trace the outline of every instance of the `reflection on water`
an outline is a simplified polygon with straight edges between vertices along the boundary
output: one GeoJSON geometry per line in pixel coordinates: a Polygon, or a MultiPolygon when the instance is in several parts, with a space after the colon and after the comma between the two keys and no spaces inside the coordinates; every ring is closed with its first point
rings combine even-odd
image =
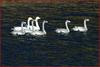
{"type": "MultiPolygon", "coordinates": [[[[87,7],[85,5],[84,9],[86,9],[89,9],[90,15],[89,14],[85,16],[83,13],[85,12],[83,11],[81,12],[82,16],[81,16],[77,14],[75,16],[72,14],[70,13],[76,13],[70,10],[69,12],[69,9],[72,9],[78,11],[78,8],[80,7],[69,8],[71,7],[67,8],[63,7],[66,5],[61,5],[53,7],[52,5],[50,8],[50,4],[47,8],[46,5],[45,5],[41,7],[39,6],[35,6],[33,5],[34,8],[25,7],[25,6],[19,8],[17,7],[4,7],[4,11],[3,30],[3,65],[81,65],[96,65],[97,63],[97,55],[98,37],[98,30],[97,19],[98,17],[96,12],[94,10],[98,8],[93,9],[95,8],[87,7]],[[46,26],[47,35],[45,36],[33,36],[29,35],[19,36],[12,36],[11,32],[11,28],[14,26],[19,26],[22,20],[23,21],[27,20],[27,17],[30,16],[36,17],[37,15],[42,17],[42,19],[40,21],[40,26],[42,25],[41,21],[44,19],[48,20],[49,22],[46,26]],[[78,25],[79,26],[83,25],[83,22],[84,18],[89,18],[90,20],[87,24],[89,30],[85,33],[75,32],[71,30],[71,32],[67,35],[63,35],[57,34],[54,30],[58,28],[62,28],[65,27],[64,22],[67,19],[71,20],[71,22],[69,25],[70,30],[74,25],[78,25]],[[92,17],[91,14],[92,10],[94,14],[92,17]],[[66,14],[70,14],[69,13],[71,14],[67,16],[66,14]],[[52,6],[52,10],[51,8],[52,6]],[[61,7],[63,8],[60,8],[61,7]]],[[[87,10],[87,14],[88,12],[88,10],[87,10]]]]}

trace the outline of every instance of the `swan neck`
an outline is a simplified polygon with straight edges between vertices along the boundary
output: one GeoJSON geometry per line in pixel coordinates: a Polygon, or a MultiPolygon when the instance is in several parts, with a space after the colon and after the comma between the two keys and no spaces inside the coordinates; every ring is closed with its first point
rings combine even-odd
{"type": "Polygon", "coordinates": [[[33,20],[31,17],[29,17],[27,22],[27,26],[28,30],[30,26],[30,21],[33,20]]]}
{"type": "Polygon", "coordinates": [[[38,20],[36,19],[35,23],[36,21],[36,27],[39,28],[38,20]]]}
{"type": "Polygon", "coordinates": [[[84,28],[87,30],[86,20],[84,20],[84,28]]]}
{"type": "Polygon", "coordinates": [[[30,19],[28,17],[27,26],[29,30],[30,23],[30,19]]]}
{"type": "Polygon", "coordinates": [[[32,31],[34,31],[34,21],[32,21],[32,31]]]}
{"type": "Polygon", "coordinates": [[[23,34],[24,32],[23,25],[23,21],[21,24],[21,30],[23,34]]]}
{"type": "Polygon", "coordinates": [[[45,26],[44,28],[45,22],[43,22],[42,26],[42,30],[46,35],[45,26]]]}
{"type": "Polygon", "coordinates": [[[65,22],[66,28],[69,33],[70,31],[68,27],[68,22],[65,22]]]}

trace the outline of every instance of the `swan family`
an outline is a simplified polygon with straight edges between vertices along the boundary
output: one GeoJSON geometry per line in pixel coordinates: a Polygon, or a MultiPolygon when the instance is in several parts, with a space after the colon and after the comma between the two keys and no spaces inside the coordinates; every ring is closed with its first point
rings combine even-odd
{"type": "MultiPolygon", "coordinates": [[[[45,29],[45,24],[49,22],[45,20],[42,22],[42,28],[40,31],[39,21],[37,20],[41,19],[38,15],[34,20],[32,17],[28,17],[27,22],[23,22],[25,21],[21,22],[21,26],[18,26],[11,29],[12,30],[14,31],[10,32],[14,35],[22,35],[29,34],[35,36],[37,36],[46,35],[47,33],[45,29]]],[[[59,28],[55,29],[55,32],[59,34],[67,34],[71,31],[70,30],[68,26],[69,22],[70,23],[72,22],[70,20],[66,20],[65,23],[65,27],[67,28],[59,28]]],[[[71,29],[74,31],[83,32],[89,31],[88,30],[86,23],[86,22],[90,20],[88,19],[84,19],[84,26],[75,26],[71,29]]]]}

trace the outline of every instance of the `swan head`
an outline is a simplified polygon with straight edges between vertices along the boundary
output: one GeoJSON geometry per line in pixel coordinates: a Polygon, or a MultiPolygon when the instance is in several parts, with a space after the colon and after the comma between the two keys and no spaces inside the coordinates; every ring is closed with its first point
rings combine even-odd
{"type": "Polygon", "coordinates": [[[90,21],[90,19],[85,19],[85,21],[90,21]]]}
{"type": "Polygon", "coordinates": [[[32,20],[33,18],[32,17],[28,17],[28,20],[32,20]]]}
{"type": "Polygon", "coordinates": [[[26,24],[26,22],[24,21],[21,22],[24,24],[26,24]]]}
{"type": "Polygon", "coordinates": [[[38,16],[37,15],[36,20],[42,19],[38,16]]]}
{"type": "Polygon", "coordinates": [[[66,20],[66,23],[70,23],[72,21],[66,20]]]}
{"type": "Polygon", "coordinates": [[[44,20],[44,21],[42,22],[47,23],[49,22],[44,20]]]}

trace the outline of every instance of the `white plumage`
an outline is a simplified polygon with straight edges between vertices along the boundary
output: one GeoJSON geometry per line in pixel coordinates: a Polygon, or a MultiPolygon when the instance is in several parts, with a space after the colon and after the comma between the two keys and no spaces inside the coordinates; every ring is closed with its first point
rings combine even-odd
{"type": "MultiPolygon", "coordinates": [[[[34,27],[33,30],[31,33],[31,35],[37,35],[35,36],[42,35],[46,35],[46,32],[44,26],[45,23],[48,23],[48,21],[43,21],[42,26],[42,31],[38,30],[39,31],[34,31],[34,27]]],[[[32,26],[35,26],[33,24],[32,22],[32,26]]]]}
{"type": "Polygon", "coordinates": [[[65,24],[66,28],[59,28],[55,30],[56,33],[60,33],[65,34],[69,33],[70,31],[67,24],[71,22],[68,20],[66,20],[65,24]]]}
{"type": "Polygon", "coordinates": [[[84,22],[84,27],[78,26],[74,26],[76,27],[72,28],[72,30],[82,32],[86,32],[88,29],[86,23],[88,20],[89,22],[89,19],[85,19],[84,22]]]}

